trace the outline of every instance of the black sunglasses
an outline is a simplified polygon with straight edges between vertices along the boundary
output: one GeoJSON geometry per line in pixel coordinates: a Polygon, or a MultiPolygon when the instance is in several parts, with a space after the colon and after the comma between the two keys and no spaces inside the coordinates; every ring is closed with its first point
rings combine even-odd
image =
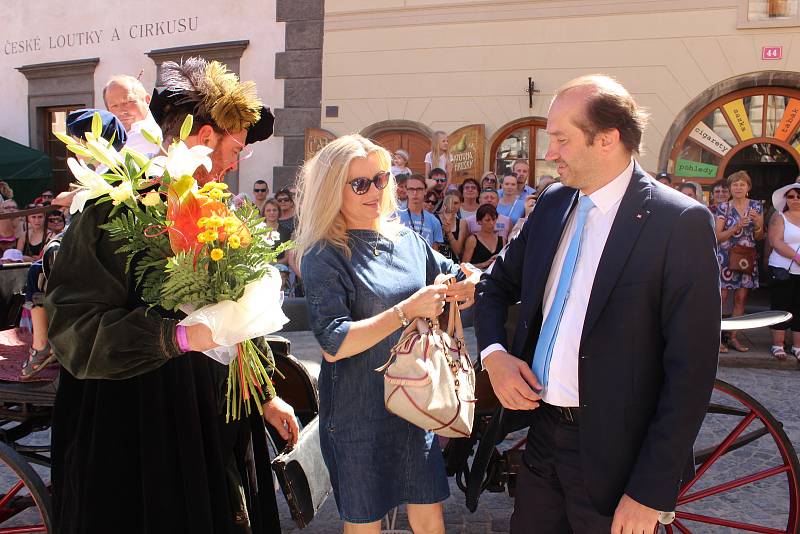
{"type": "Polygon", "coordinates": [[[276,201],[279,202],[290,202],[292,199],[288,197],[282,197],[280,198],[276,198],[276,201]]]}
{"type": "Polygon", "coordinates": [[[263,193],[267,191],[267,189],[263,188],[261,189],[254,189],[253,191],[256,193],[263,193]]]}
{"type": "Polygon", "coordinates": [[[379,190],[383,189],[388,185],[390,173],[389,171],[383,171],[378,173],[372,178],[360,177],[347,182],[351,187],[354,193],[358,195],[365,195],[369,189],[371,184],[374,184],[375,188],[379,190]]]}
{"type": "Polygon", "coordinates": [[[435,181],[439,183],[442,183],[447,181],[447,178],[445,177],[437,177],[439,178],[434,178],[434,182],[435,181]]]}
{"type": "Polygon", "coordinates": [[[424,200],[424,203],[429,204],[435,204],[436,202],[436,200],[434,199],[428,199],[424,200]]]}

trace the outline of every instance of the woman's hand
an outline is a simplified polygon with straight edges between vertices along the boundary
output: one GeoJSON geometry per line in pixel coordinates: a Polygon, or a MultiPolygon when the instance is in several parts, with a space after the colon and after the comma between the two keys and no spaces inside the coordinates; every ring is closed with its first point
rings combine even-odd
{"type": "Polygon", "coordinates": [[[276,429],[282,438],[294,446],[297,442],[299,435],[299,428],[293,408],[279,397],[274,397],[262,406],[264,420],[276,429]]]}
{"type": "Polygon", "coordinates": [[[433,319],[438,317],[444,309],[445,301],[445,296],[448,286],[444,284],[433,284],[422,288],[407,299],[399,304],[404,315],[410,320],[417,318],[429,318],[433,319]]]}
{"type": "Polygon", "coordinates": [[[446,295],[446,300],[452,302],[460,302],[459,310],[463,310],[469,308],[474,302],[475,287],[480,280],[481,274],[481,270],[473,270],[466,263],[462,263],[460,267],[462,271],[466,276],[466,279],[460,282],[450,284],[447,288],[446,295]]]}

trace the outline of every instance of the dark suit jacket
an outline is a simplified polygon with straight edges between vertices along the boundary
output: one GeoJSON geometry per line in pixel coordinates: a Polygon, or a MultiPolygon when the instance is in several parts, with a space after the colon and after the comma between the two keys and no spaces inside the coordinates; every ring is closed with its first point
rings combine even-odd
{"type": "MultiPolygon", "coordinates": [[[[716,373],[720,320],[719,272],[712,214],[702,205],[652,179],[636,164],[607,240],[594,281],[581,337],[579,357],[579,393],[582,412],[580,425],[582,469],[589,494],[598,511],[611,516],[623,492],[642,504],[665,512],[674,509],[684,467],[706,411],[716,373]]],[[[520,313],[510,352],[530,364],[543,320],[542,309],[546,281],[568,217],[576,202],[578,191],[556,183],[545,191],[521,232],[477,287],[475,322],[479,350],[493,343],[507,344],[505,325],[508,307],[520,300],[520,313]]]]}

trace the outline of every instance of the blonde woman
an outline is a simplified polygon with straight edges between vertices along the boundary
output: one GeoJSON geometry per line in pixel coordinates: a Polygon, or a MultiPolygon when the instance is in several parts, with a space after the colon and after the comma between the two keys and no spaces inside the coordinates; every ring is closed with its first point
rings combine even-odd
{"type": "Polygon", "coordinates": [[[404,325],[419,317],[437,317],[444,308],[445,299],[464,301],[464,308],[472,303],[478,274],[450,286],[433,284],[438,273],[458,273],[458,266],[434,252],[420,236],[391,219],[396,208],[394,179],[389,172],[391,158],[386,150],[358,135],[349,135],[330,142],[305,165],[302,172],[298,208],[300,216],[296,238],[311,327],[322,348],[324,359],[319,379],[321,445],[345,533],[380,533],[380,519],[400,503],[407,503],[409,520],[414,533],[445,533],[441,504],[450,494],[437,437],[385,411],[382,375],[374,370],[384,364],[404,325]]]}
{"type": "Polygon", "coordinates": [[[432,138],[431,151],[426,154],[425,159],[425,177],[430,176],[432,170],[438,168],[446,172],[448,179],[452,179],[452,159],[449,150],[449,140],[447,134],[443,131],[435,131],[432,138]]]}

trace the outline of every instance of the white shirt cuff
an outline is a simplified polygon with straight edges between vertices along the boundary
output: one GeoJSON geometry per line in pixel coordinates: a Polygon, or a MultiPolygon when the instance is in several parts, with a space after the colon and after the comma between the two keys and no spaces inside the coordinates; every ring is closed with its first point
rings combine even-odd
{"type": "Polygon", "coordinates": [[[500,351],[507,352],[505,348],[502,344],[497,343],[493,343],[483,349],[480,353],[480,359],[482,364],[488,355],[495,351],[500,351]]]}

